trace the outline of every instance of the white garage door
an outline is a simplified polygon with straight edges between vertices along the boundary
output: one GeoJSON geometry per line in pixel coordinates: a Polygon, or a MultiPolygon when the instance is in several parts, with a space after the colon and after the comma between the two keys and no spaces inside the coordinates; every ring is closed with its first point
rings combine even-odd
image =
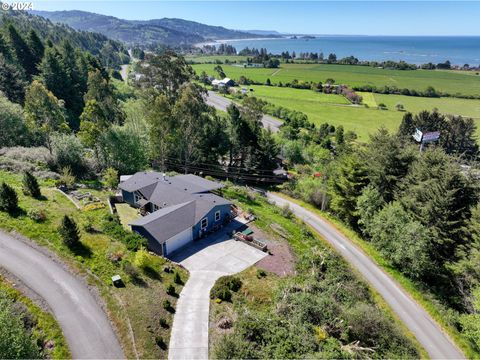
{"type": "Polygon", "coordinates": [[[181,247],[189,243],[193,239],[192,234],[192,228],[188,228],[171,238],[166,241],[166,252],[165,256],[170,254],[181,247]]]}

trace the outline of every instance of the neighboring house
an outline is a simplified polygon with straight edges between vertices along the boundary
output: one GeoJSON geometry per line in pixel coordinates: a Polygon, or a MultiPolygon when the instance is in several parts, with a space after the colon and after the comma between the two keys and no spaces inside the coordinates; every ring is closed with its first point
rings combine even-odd
{"type": "Polygon", "coordinates": [[[211,192],[222,188],[222,184],[193,175],[179,175],[171,177],[157,172],[139,172],[133,175],[121,178],[126,180],[121,182],[119,186],[124,201],[134,207],[140,208],[144,216],[130,224],[132,230],[147,238],[149,248],[157,253],[165,256],[207,233],[217,229],[231,218],[231,202],[211,192]]]}
{"type": "Polygon", "coordinates": [[[225,78],[222,80],[218,80],[216,79],[212,81],[212,86],[223,87],[230,87],[235,85],[234,81],[229,78],[225,78]]]}

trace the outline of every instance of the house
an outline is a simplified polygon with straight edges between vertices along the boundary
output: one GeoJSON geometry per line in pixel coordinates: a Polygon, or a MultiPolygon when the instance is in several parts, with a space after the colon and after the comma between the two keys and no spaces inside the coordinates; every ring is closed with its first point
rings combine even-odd
{"type": "Polygon", "coordinates": [[[218,80],[216,79],[212,81],[212,86],[223,87],[230,87],[235,85],[234,81],[229,78],[225,78],[222,80],[218,80]]]}
{"type": "Polygon", "coordinates": [[[169,176],[156,172],[140,172],[125,178],[119,185],[122,195],[123,201],[141,210],[144,216],[130,224],[132,230],[144,236],[148,241],[149,248],[157,253],[165,256],[212,231],[219,229],[223,224],[231,218],[231,202],[212,192],[223,188],[222,184],[189,174],[185,175],[169,176]]]}

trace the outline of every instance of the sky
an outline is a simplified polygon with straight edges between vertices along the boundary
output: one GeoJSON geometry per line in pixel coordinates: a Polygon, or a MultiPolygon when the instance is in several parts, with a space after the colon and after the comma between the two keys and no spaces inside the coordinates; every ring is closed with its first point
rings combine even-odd
{"type": "Polygon", "coordinates": [[[478,20],[480,13],[480,1],[321,1],[232,1],[228,0],[206,1],[199,0],[191,1],[177,0],[173,1],[157,0],[144,1],[132,0],[109,0],[103,1],[85,0],[81,1],[69,0],[58,1],[48,0],[32,0],[34,10],[83,10],[133,20],[143,20],[166,17],[173,17],[196,21],[211,25],[217,25],[240,30],[274,30],[287,33],[308,34],[398,35],[480,35],[478,20]]]}

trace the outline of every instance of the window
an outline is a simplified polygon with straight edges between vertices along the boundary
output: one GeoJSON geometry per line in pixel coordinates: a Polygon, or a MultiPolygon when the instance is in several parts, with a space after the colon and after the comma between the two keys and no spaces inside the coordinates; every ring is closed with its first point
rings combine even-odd
{"type": "Polygon", "coordinates": [[[221,216],[221,215],[220,211],[216,211],[215,214],[215,221],[219,221],[221,216]]]}
{"type": "Polygon", "coordinates": [[[134,195],[134,202],[137,203],[139,202],[141,198],[138,194],[138,193],[135,192],[134,195]]]}
{"type": "Polygon", "coordinates": [[[208,225],[208,220],[207,218],[203,218],[201,221],[201,229],[205,229],[208,225]]]}

